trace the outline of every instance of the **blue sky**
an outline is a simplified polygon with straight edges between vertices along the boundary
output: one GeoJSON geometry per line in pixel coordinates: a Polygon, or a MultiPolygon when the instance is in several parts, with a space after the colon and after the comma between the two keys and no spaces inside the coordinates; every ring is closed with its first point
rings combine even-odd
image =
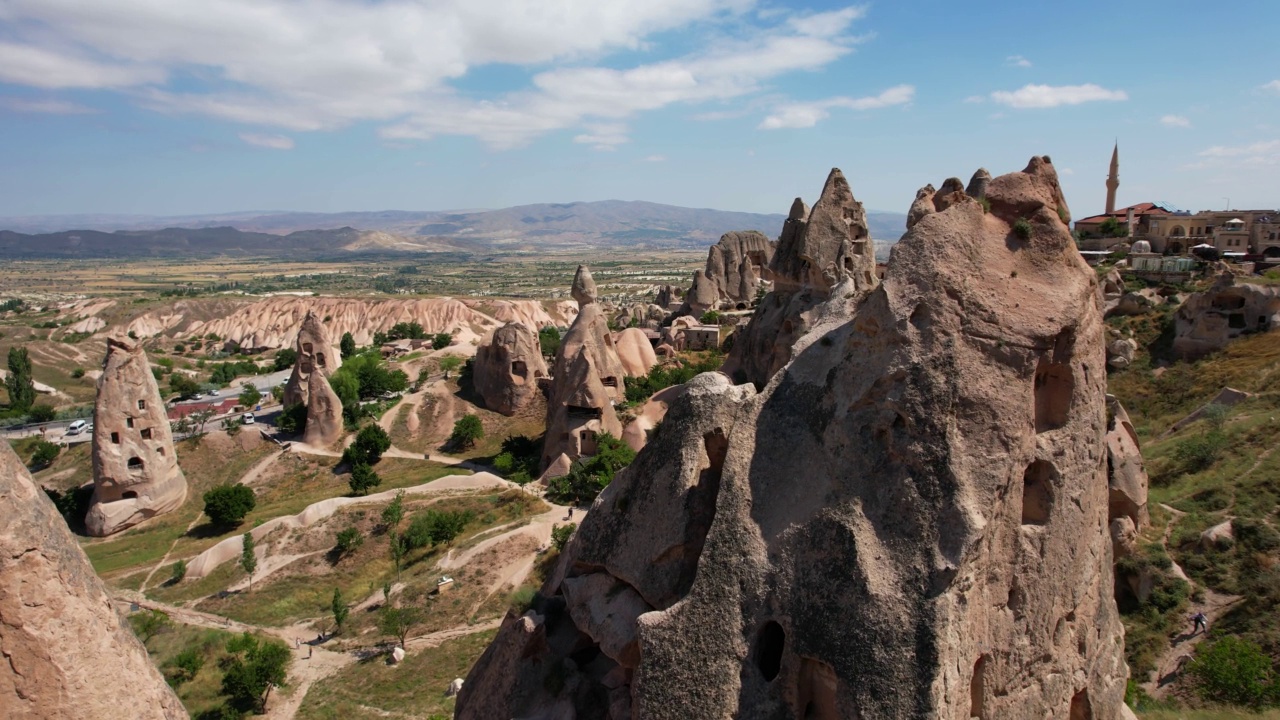
{"type": "Polygon", "coordinates": [[[812,202],[831,166],[841,167],[868,209],[906,211],[918,187],[987,167],[995,174],[1021,169],[1033,153],[1052,156],[1076,217],[1101,211],[1111,142],[1120,139],[1122,204],[1159,199],[1187,209],[1280,206],[1280,58],[1274,50],[1280,3],[1269,1],[954,2],[788,3],[746,0],[166,0],[0,0],[0,216],[75,213],[183,214],[272,209],[318,211],[475,208],[576,200],[627,199],[760,212],[785,212],[797,194],[812,202]]]}

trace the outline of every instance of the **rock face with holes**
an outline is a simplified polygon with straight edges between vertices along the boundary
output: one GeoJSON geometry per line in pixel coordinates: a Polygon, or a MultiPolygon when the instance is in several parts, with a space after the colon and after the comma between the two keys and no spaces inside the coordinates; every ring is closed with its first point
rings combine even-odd
{"type": "Polygon", "coordinates": [[[188,716],[143,647],[113,607],[104,587],[61,516],[6,443],[0,450],[0,584],[0,676],[0,715],[6,718],[120,718],[125,707],[130,718],[177,720],[188,716]]]}
{"type": "Polygon", "coordinates": [[[615,348],[604,310],[595,300],[595,285],[586,266],[580,266],[574,281],[573,294],[580,304],[579,313],[563,337],[552,367],[552,376],[548,396],[548,409],[542,463],[545,470],[562,454],[572,460],[594,454],[599,434],[607,432],[617,438],[621,435],[622,427],[613,406],[624,398],[624,379],[626,372],[615,348]]]}
{"type": "Polygon", "coordinates": [[[769,267],[775,251],[775,244],[759,231],[735,231],[724,234],[716,245],[710,248],[704,271],[706,277],[715,281],[720,303],[731,309],[745,309],[754,301],[761,278],[769,279],[769,267]]]}
{"type": "Polygon", "coordinates": [[[724,369],[738,382],[752,382],[761,387],[792,358],[792,347],[823,315],[842,310],[849,299],[859,298],[877,284],[874,251],[862,205],[855,199],[843,174],[833,168],[812,211],[797,197],[784,224],[770,268],[774,286],[758,305],[747,327],[738,332],[724,369]]]}
{"type": "Polygon", "coordinates": [[[1109,500],[1109,522],[1114,557],[1119,558],[1134,552],[1139,531],[1148,524],[1148,480],[1136,432],[1124,408],[1114,396],[1108,395],[1106,399],[1107,405],[1108,427],[1106,435],[1109,500]]]}
{"type": "Polygon", "coordinates": [[[510,416],[528,404],[538,392],[538,379],[548,377],[548,370],[542,355],[537,334],[522,323],[508,323],[494,331],[484,344],[477,349],[472,372],[474,387],[484,400],[487,409],[510,416]]]}
{"type": "Polygon", "coordinates": [[[1236,283],[1233,273],[1223,272],[1209,290],[1191,295],[1178,309],[1175,315],[1174,351],[1185,359],[1196,359],[1224,347],[1232,340],[1247,333],[1268,331],[1280,326],[1280,287],[1236,283]]]}
{"type": "Polygon", "coordinates": [[[178,464],[166,409],[145,353],[139,342],[125,337],[109,337],[102,373],[97,382],[92,449],[94,492],[85,523],[89,534],[101,537],[126,529],[156,515],[178,509],[187,497],[187,482],[178,464]]]}
{"type": "MultiPolygon", "coordinates": [[[[698,376],[672,404],[657,435],[598,498],[526,616],[509,617],[468,678],[457,703],[457,717],[731,718],[1097,718],[1124,718],[1123,633],[1113,599],[1108,513],[1104,340],[1097,279],[1077,253],[1067,223],[1070,217],[1051,162],[1037,156],[1024,171],[993,178],[985,189],[990,211],[958,188],[929,207],[895,248],[882,284],[863,296],[852,292],[813,317],[785,366],[758,392],[715,373],[698,376]]],[[[849,282],[804,272],[811,287],[849,282]]],[[[804,252],[821,269],[828,254],[804,252]]]]}
{"type": "Polygon", "coordinates": [[[328,378],[341,364],[340,352],[331,342],[327,330],[315,314],[308,311],[299,332],[296,343],[297,359],[291,375],[285,387],[282,405],[289,407],[299,404],[306,405],[306,423],[303,440],[306,444],[321,447],[333,444],[342,437],[344,430],[341,401],[328,382],[328,378]]]}

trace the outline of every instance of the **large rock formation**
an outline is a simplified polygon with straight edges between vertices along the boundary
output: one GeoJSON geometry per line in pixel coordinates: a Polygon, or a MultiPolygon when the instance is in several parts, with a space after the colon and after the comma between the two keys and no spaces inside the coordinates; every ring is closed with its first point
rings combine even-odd
{"type": "Polygon", "coordinates": [[[594,454],[599,433],[606,432],[616,437],[621,435],[622,427],[613,406],[624,398],[624,379],[626,372],[617,354],[604,311],[596,301],[595,285],[587,268],[580,266],[575,277],[572,292],[580,304],[579,313],[563,337],[553,364],[542,463],[545,469],[562,454],[571,460],[594,454]]]}
{"type": "Polygon", "coordinates": [[[762,274],[767,278],[775,249],[774,244],[764,235],[757,231],[737,231],[724,234],[716,245],[710,248],[704,271],[707,278],[714,280],[720,300],[738,309],[745,309],[754,301],[762,274]]]}
{"type": "Polygon", "coordinates": [[[128,338],[112,337],[107,339],[107,352],[97,385],[92,452],[94,487],[92,503],[85,520],[87,533],[96,536],[105,536],[130,527],[156,515],[174,510],[183,505],[187,492],[186,480],[178,464],[165,406],[141,343],[128,338]]]}
{"type": "MultiPolygon", "coordinates": [[[[673,402],[656,437],[597,499],[527,615],[509,618],[470,674],[458,700],[457,717],[711,718],[1123,718],[1123,631],[1114,605],[1109,537],[1103,327],[1094,275],[1075,250],[1055,172],[1047,158],[1034,158],[1025,171],[994,178],[985,191],[991,212],[965,193],[920,218],[894,249],[883,284],[869,294],[829,308],[794,345],[794,358],[759,392],[714,373],[701,375],[673,402]],[[1024,237],[1012,229],[1023,218],[1032,228],[1024,237]]],[[[835,279],[790,269],[786,276],[830,287],[835,279]]]]}
{"type": "Polygon", "coordinates": [[[748,326],[737,333],[725,370],[738,382],[750,381],[761,387],[792,358],[792,347],[798,338],[805,334],[825,311],[822,307],[833,296],[839,306],[851,296],[859,296],[876,286],[875,258],[863,208],[854,198],[846,179],[838,169],[832,169],[818,201],[811,212],[800,198],[796,198],[782,230],[771,268],[774,286],[757,307],[748,326]]]}
{"type": "Polygon", "coordinates": [[[1232,340],[1249,332],[1264,332],[1280,326],[1280,287],[1236,283],[1234,275],[1224,271],[1209,290],[1191,295],[1179,308],[1175,315],[1174,351],[1185,359],[1195,359],[1225,347],[1232,340]]]}
{"type": "Polygon", "coordinates": [[[144,648],[114,609],[102,583],[55,508],[5,442],[0,449],[0,651],[0,716],[13,719],[78,718],[127,718],[177,720],[188,715],[151,660],[144,648]]]}
{"type": "Polygon", "coordinates": [[[328,382],[328,378],[341,364],[340,352],[331,342],[328,332],[315,314],[308,311],[304,319],[295,344],[297,359],[291,375],[285,386],[283,401],[285,408],[300,404],[307,408],[303,442],[320,447],[332,444],[342,437],[344,429],[342,414],[342,403],[328,382]]]}
{"type": "Polygon", "coordinates": [[[538,393],[538,379],[548,377],[548,369],[542,356],[538,335],[523,323],[509,323],[494,331],[477,350],[472,372],[473,384],[488,409],[507,415],[513,415],[538,393]]]}
{"type": "Polygon", "coordinates": [[[1106,436],[1109,498],[1109,525],[1113,546],[1113,554],[1118,558],[1133,552],[1139,532],[1149,521],[1147,504],[1148,500],[1148,480],[1136,432],[1124,408],[1114,396],[1106,395],[1108,424],[1106,436]]]}
{"type": "Polygon", "coordinates": [[[638,377],[647,375],[651,368],[657,364],[657,357],[648,336],[641,330],[637,328],[627,328],[616,334],[614,347],[627,377],[638,377]]]}

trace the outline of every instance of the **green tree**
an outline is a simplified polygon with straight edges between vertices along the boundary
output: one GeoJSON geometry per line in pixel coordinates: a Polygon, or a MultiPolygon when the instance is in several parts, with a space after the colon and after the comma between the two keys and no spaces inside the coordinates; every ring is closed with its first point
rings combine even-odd
{"type": "Polygon", "coordinates": [[[187,570],[187,565],[185,560],[177,560],[172,566],[169,582],[171,585],[181,582],[185,577],[187,570]]]}
{"type": "Polygon", "coordinates": [[[389,533],[389,554],[392,560],[395,569],[397,582],[401,580],[402,562],[407,552],[407,548],[403,538],[396,532],[393,531],[389,533]]]}
{"type": "Polygon", "coordinates": [[[154,610],[144,610],[133,617],[132,624],[137,634],[144,644],[148,642],[156,635],[162,632],[170,626],[170,618],[164,613],[154,610]]]}
{"type": "Polygon", "coordinates": [[[243,423],[241,419],[236,417],[227,417],[222,422],[222,426],[227,435],[233,437],[237,435],[240,431],[242,429],[243,423]]]}
{"type": "Polygon", "coordinates": [[[392,636],[398,639],[401,648],[405,648],[407,637],[413,628],[420,620],[420,612],[415,608],[396,608],[383,606],[379,622],[379,628],[382,633],[392,636]]]}
{"type": "Polygon", "coordinates": [[[339,588],[335,588],[331,602],[331,608],[337,630],[340,633],[349,615],[349,610],[343,598],[339,588]]]}
{"type": "Polygon", "coordinates": [[[193,679],[203,667],[204,659],[199,647],[191,647],[184,650],[174,657],[165,673],[172,686],[176,687],[193,679]]]}
{"type": "Polygon", "coordinates": [[[25,346],[10,347],[8,354],[8,374],[4,381],[9,395],[9,404],[10,408],[19,412],[26,412],[34,403],[36,395],[32,373],[32,368],[28,352],[25,346]]]}
{"type": "Polygon", "coordinates": [[[54,443],[43,440],[37,440],[31,459],[31,463],[33,467],[40,468],[46,467],[52,463],[58,456],[61,450],[60,446],[54,443]]]}
{"type": "Polygon", "coordinates": [[[578,526],[574,523],[569,523],[564,525],[554,524],[551,535],[553,545],[557,551],[562,551],[578,526]]]}
{"type": "Polygon", "coordinates": [[[476,441],[484,437],[483,426],[479,417],[474,414],[466,414],[456,422],[448,441],[453,446],[458,449],[466,449],[474,446],[476,441]]]}
{"type": "Polygon", "coordinates": [[[56,419],[57,411],[53,406],[42,403],[31,406],[27,413],[28,419],[32,422],[39,423],[50,422],[56,419]]]}
{"type": "Polygon", "coordinates": [[[449,333],[439,333],[434,336],[432,340],[432,346],[433,350],[439,350],[449,346],[452,342],[452,335],[449,333]]]}
{"type": "Polygon", "coordinates": [[[391,445],[391,441],[386,431],[376,424],[370,424],[361,428],[351,446],[344,450],[343,461],[353,466],[361,464],[374,465],[381,459],[382,455],[391,445]]]}
{"type": "Polygon", "coordinates": [[[242,387],[238,400],[241,405],[247,408],[251,408],[258,404],[262,398],[262,394],[256,386],[249,382],[245,382],[242,387]]]}
{"type": "Polygon", "coordinates": [[[381,484],[381,478],[368,464],[362,463],[358,463],[351,466],[351,470],[348,482],[353,494],[366,495],[370,489],[381,484]]]}
{"type": "Polygon", "coordinates": [[[700,318],[700,322],[706,325],[711,325],[718,324],[719,320],[719,313],[714,310],[705,311],[700,318]]]}
{"type": "Polygon", "coordinates": [[[255,544],[251,532],[248,532],[243,535],[242,551],[239,563],[241,568],[245,570],[248,574],[249,584],[249,592],[252,592],[253,573],[257,570],[257,561],[255,553],[255,544]]]}
{"type": "Polygon", "coordinates": [[[301,403],[297,403],[284,408],[276,418],[276,425],[280,431],[288,434],[299,435],[305,430],[306,422],[306,406],[301,403]]]}
{"type": "Polygon", "coordinates": [[[558,328],[551,326],[547,326],[539,329],[539,341],[541,353],[547,357],[553,357],[557,354],[561,340],[561,336],[558,328]]]}
{"type": "Polygon", "coordinates": [[[1208,700],[1246,706],[1259,707],[1271,700],[1280,701],[1280,697],[1277,693],[1277,681],[1274,677],[1271,658],[1255,643],[1233,636],[1226,636],[1197,652],[1189,670],[1200,681],[1199,692],[1208,700]]]}
{"type": "Polygon", "coordinates": [[[414,322],[401,322],[395,324],[386,334],[387,341],[392,341],[400,339],[424,339],[426,335],[425,331],[421,324],[414,322]]]}
{"type": "Polygon", "coordinates": [[[344,555],[352,553],[359,549],[363,545],[364,537],[358,528],[351,526],[341,531],[336,534],[336,549],[340,555],[344,555]]]}
{"type": "Polygon", "coordinates": [[[274,639],[259,639],[247,632],[228,642],[227,649],[231,654],[224,662],[221,693],[228,698],[228,704],[241,712],[263,713],[272,686],[280,686],[285,682],[287,666],[291,656],[289,649],[282,641],[274,639]]]}
{"type": "Polygon", "coordinates": [[[403,501],[405,493],[402,491],[398,491],[394,498],[383,510],[381,514],[381,520],[388,532],[396,533],[404,515],[404,505],[403,501]]]}
{"type": "Polygon", "coordinates": [[[431,545],[449,545],[461,534],[465,527],[474,517],[473,513],[466,511],[443,511],[429,510],[414,516],[402,539],[407,549],[414,549],[431,545]]]}
{"type": "Polygon", "coordinates": [[[204,512],[210,519],[213,524],[226,527],[238,525],[256,506],[256,496],[251,488],[238,483],[221,485],[210,490],[204,494],[204,512]]]}
{"type": "Polygon", "coordinates": [[[617,472],[628,465],[635,457],[636,453],[629,446],[607,433],[602,433],[597,440],[597,453],[593,456],[581,459],[573,464],[568,475],[550,480],[547,491],[547,497],[559,502],[583,503],[592,501],[603,489],[609,485],[617,472]]]}
{"type": "Polygon", "coordinates": [[[463,363],[463,359],[457,356],[450,355],[440,359],[439,364],[440,368],[444,373],[445,379],[448,379],[451,372],[459,368],[463,363]]]}
{"type": "Polygon", "coordinates": [[[215,411],[211,408],[206,408],[188,413],[187,417],[191,420],[195,436],[199,437],[205,434],[205,426],[209,420],[213,417],[215,411]]]}
{"type": "Polygon", "coordinates": [[[271,394],[274,400],[278,402],[282,402],[284,396],[285,390],[283,385],[276,385],[271,388],[271,394]]]}
{"type": "Polygon", "coordinates": [[[291,369],[296,364],[297,358],[297,349],[289,348],[278,350],[274,355],[273,364],[272,368],[273,372],[278,372],[291,369]]]}
{"type": "Polygon", "coordinates": [[[185,374],[180,372],[174,372],[169,377],[169,388],[171,392],[182,397],[189,397],[199,392],[199,385],[196,381],[185,374]]]}
{"type": "Polygon", "coordinates": [[[341,358],[345,360],[352,357],[356,354],[356,344],[351,332],[347,332],[342,335],[340,342],[340,348],[341,358]]]}

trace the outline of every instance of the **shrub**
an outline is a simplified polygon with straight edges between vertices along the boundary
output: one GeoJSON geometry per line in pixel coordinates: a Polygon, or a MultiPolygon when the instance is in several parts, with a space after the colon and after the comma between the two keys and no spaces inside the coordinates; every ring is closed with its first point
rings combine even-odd
{"type": "Polygon", "coordinates": [[[452,342],[452,335],[448,333],[439,333],[434,336],[432,340],[432,346],[433,350],[439,350],[449,346],[452,342]]]}
{"type": "Polygon", "coordinates": [[[1025,219],[1020,218],[1014,222],[1012,227],[1014,234],[1023,240],[1029,240],[1032,234],[1032,225],[1025,219]]]}
{"type": "Polygon", "coordinates": [[[592,501],[602,490],[610,484],[617,471],[627,466],[636,456],[635,451],[607,432],[598,435],[596,455],[581,459],[573,464],[568,475],[550,480],[546,493],[547,497],[557,502],[570,503],[583,503],[592,501]]]}
{"type": "Polygon", "coordinates": [[[483,426],[479,417],[474,414],[466,414],[456,422],[448,441],[454,448],[463,449],[473,447],[476,441],[484,437],[483,426]]]}
{"type": "Polygon", "coordinates": [[[70,377],[74,379],[79,379],[85,377],[86,371],[82,368],[77,367],[70,372],[70,377]]]}
{"type": "Polygon", "coordinates": [[[571,538],[577,527],[575,523],[569,523],[565,525],[554,525],[551,533],[552,543],[557,551],[562,551],[567,543],[571,538]]]}
{"type": "Polygon", "coordinates": [[[177,584],[183,580],[187,571],[187,566],[185,560],[177,560],[171,567],[170,584],[177,584]]]}
{"type": "Polygon", "coordinates": [[[347,332],[342,335],[340,342],[340,348],[341,358],[346,359],[352,357],[356,354],[356,345],[352,333],[347,332]]]}
{"type": "Polygon", "coordinates": [[[297,351],[292,348],[286,348],[278,351],[274,354],[272,370],[277,372],[291,369],[295,365],[297,358],[297,351]]]}
{"type": "Polygon", "coordinates": [[[240,404],[247,408],[251,408],[257,404],[262,398],[262,394],[254,384],[247,382],[242,385],[242,390],[238,399],[240,404]]]}
{"type": "Polygon", "coordinates": [[[544,356],[551,357],[555,356],[558,351],[561,340],[561,336],[559,330],[553,326],[548,326],[539,329],[539,341],[541,352],[544,356]]]}
{"type": "Polygon", "coordinates": [[[61,449],[57,444],[44,440],[38,440],[35,445],[35,449],[32,455],[31,462],[34,467],[42,468],[48,466],[57,458],[60,453],[61,449]]]}
{"type": "Polygon", "coordinates": [[[429,510],[415,515],[404,535],[404,541],[407,549],[414,549],[431,545],[450,545],[474,517],[473,513],[465,511],[441,511],[429,510]]]}
{"type": "Polygon", "coordinates": [[[1255,643],[1232,636],[1228,636],[1198,650],[1190,669],[1199,682],[1199,692],[1205,699],[1239,705],[1258,707],[1278,699],[1276,681],[1273,676],[1271,659],[1255,643]]]}
{"type": "Polygon", "coordinates": [[[708,310],[701,315],[700,320],[703,324],[710,325],[718,324],[719,320],[719,313],[714,310],[708,310]]]}
{"type": "Polygon", "coordinates": [[[30,407],[28,414],[28,419],[32,422],[41,423],[50,422],[56,419],[57,413],[56,409],[52,406],[47,404],[37,404],[30,407]]]}
{"type": "Polygon", "coordinates": [[[381,478],[368,464],[362,463],[357,463],[351,466],[351,471],[348,483],[353,493],[362,495],[367,494],[370,489],[381,484],[381,478]]]}
{"type": "Polygon", "coordinates": [[[277,427],[284,433],[297,435],[305,431],[306,423],[306,406],[301,403],[297,403],[284,408],[279,415],[276,421],[277,427]]]}
{"type": "Polygon", "coordinates": [[[361,428],[351,446],[346,449],[342,457],[343,461],[354,467],[361,464],[372,466],[379,462],[383,454],[391,445],[391,441],[386,431],[376,424],[370,424],[361,428]]]}
{"type": "Polygon", "coordinates": [[[171,686],[176,687],[193,679],[203,667],[204,659],[199,648],[192,647],[184,650],[172,659],[165,675],[171,686]]]}
{"type": "Polygon", "coordinates": [[[1219,430],[1212,430],[1201,435],[1188,438],[1181,441],[1174,447],[1171,456],[1182,473],[1194,473],[1208,468],[1216,462],[1227,445],[1227,439],[1225,434],[1219,430]]]}
{"type": "Polygon", "coordinates": [[[216,526],[234,526],[240,524],[248,513],[252,511],[256,505],[256,498],[252,489],[244,485],[238,484],[225,484],[214,488],[204,494],[204,512],[216,526]]]}
{"type": "Polygon", "coordinates": [[[282,641],[274,639],[259,639],[247,632],[228,642],[227,649],[231,654],[224,663],[221,691],[227,698],[230,706],[242,712],[262,713],[271,686],[283,685],[286,678],[286,669],[292,654],[282,641]]]}
{"type": "Polygon", "coordinates": [[[356,551],[363,545],[364,537],[358,528],[351,526],[337,533],[336,538],[336,548],[340,555],[348,554],[356,551]]]}

